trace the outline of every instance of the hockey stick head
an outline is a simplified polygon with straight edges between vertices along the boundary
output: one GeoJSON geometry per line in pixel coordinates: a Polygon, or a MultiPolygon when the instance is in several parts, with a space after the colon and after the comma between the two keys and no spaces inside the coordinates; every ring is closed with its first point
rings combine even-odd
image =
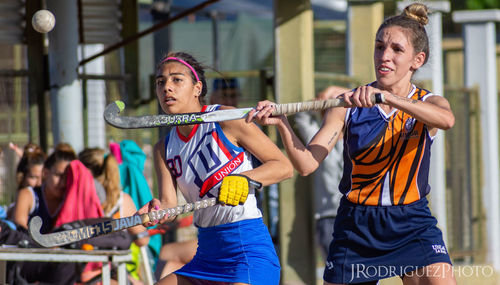
{"type": "Polygon", "coordinates": [[[125,108],[125,103],[121,101],[115,101],[107,105],[104,112],[104,118],[108,124],[118,128],[127,129],[148,128],[194,124],[204,123],[203,116],[203,112],[179,114],[166,114],[156,115],[134,116],[123,116],[119,115],[125,108]]]}
{"type": "Polygon", "coordinates": [[[52,244],[54,243],[49,243],[44,236],[42,236],[40,232],[42,224],[42,220],[39,216],[35,216],[30,220],[29,225],[29,233],[31,237],[35,242],[44,247],[51,247],[56,246],[52,244]]]}
{"type": "Polygon", "coordinates": [[[125,103],[122,101],[117,100],[107,105],[104,112],[104,118],[106,122],[118,128],[125,128],[123,124],[122,118],[117,115],[125,109],[125,103]]]}

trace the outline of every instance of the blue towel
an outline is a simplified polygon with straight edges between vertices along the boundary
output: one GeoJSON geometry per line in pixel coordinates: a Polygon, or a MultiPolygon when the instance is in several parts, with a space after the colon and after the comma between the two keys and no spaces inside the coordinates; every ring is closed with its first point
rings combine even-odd
{"type": "MultiPolygon", "coordinates": [[[[123,162],[119,165],[121,184],[124,192],[131,196],[137,208],[138,209],[150,201],[153,197],[150,189],[143,172],[144,170],[144,164],[146,160],[146,155],[138,145],[134,141],[128,140],[123,140],[120,144],[120,148],[123,162]]],[[[148,245],[153,255],[154,260],[158,259],[159,252],[162,244],[161,235],[152,235],[148,245]]]]}
{"type": "Polygon", "coordinates": [[[0,206],[0,219],[4,221],[11,229],[16,230],[17,227],[16,226],[12,221],[7,220],[7,213],[3,206],[0,206]]]}

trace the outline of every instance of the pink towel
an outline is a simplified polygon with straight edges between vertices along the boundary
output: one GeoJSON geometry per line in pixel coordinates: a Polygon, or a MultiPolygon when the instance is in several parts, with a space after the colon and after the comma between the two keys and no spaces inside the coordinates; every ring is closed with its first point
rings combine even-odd
{"type": "Polygon", "coordinates": [[[78,160],[73,160],[67,168],[66,196],[55,223],[55,227],[59,226],[66,223],[82,219],[103,217],[104,215],[99,199],[96,193],[93,177],[90,171],[78,160]]]}
{"type": "Polygon", "coordinates": [[[121,153],[120,144],[114,142],[110,142],[109,144],[109,148],[111,153],[116,159],[119,165],[120,164],[123,162],[123,161],[121,153]]]}

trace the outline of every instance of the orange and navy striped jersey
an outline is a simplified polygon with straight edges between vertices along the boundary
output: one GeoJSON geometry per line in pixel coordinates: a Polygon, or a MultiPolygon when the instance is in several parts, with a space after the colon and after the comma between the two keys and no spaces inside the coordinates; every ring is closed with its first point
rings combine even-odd
{"type": "MultiPolygon", "coordinates": [[[[346,115],[346,125],[344,137],[344,168],[343,177],[339,186],[340,191],[353,203],[365,205],[381,205],[386,206],[407,204],[417,201],[429,193],[430,189],[428,182],[430,154],[432,139],[425,124],[417,120],[408,114],[395,108],[390,114],[386,114],[378,105],[371,108],[350,108],[346,115]]],[[[413,86],[407,98],[424,101],[428,96],[435,96],[429,91],[413,86]]]]}

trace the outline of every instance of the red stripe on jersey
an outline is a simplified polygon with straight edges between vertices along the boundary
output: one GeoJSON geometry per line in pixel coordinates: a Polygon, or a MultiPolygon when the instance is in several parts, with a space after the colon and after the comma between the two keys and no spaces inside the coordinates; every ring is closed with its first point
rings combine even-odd
{"type": "Polygon", "coordinates": [[[220,139],[220,138],[215,130],[213,133],[212,131],[212,137],[214,138],[218,145],[220,149],[221,149],[228,159],[231,159],[232,157],[230,153],[226,147],[220,139]]]}
{"type": "Polygon", "coordinates": [[[199,198],[201,198],[211,189],[220,182],[221,182],[223,178],[230,174],[243,163],[244,159],[244,152],[240,152],[238,155],[228,162],[216,172],[207,178],[204,182],[200,190],[199,198]]]}

